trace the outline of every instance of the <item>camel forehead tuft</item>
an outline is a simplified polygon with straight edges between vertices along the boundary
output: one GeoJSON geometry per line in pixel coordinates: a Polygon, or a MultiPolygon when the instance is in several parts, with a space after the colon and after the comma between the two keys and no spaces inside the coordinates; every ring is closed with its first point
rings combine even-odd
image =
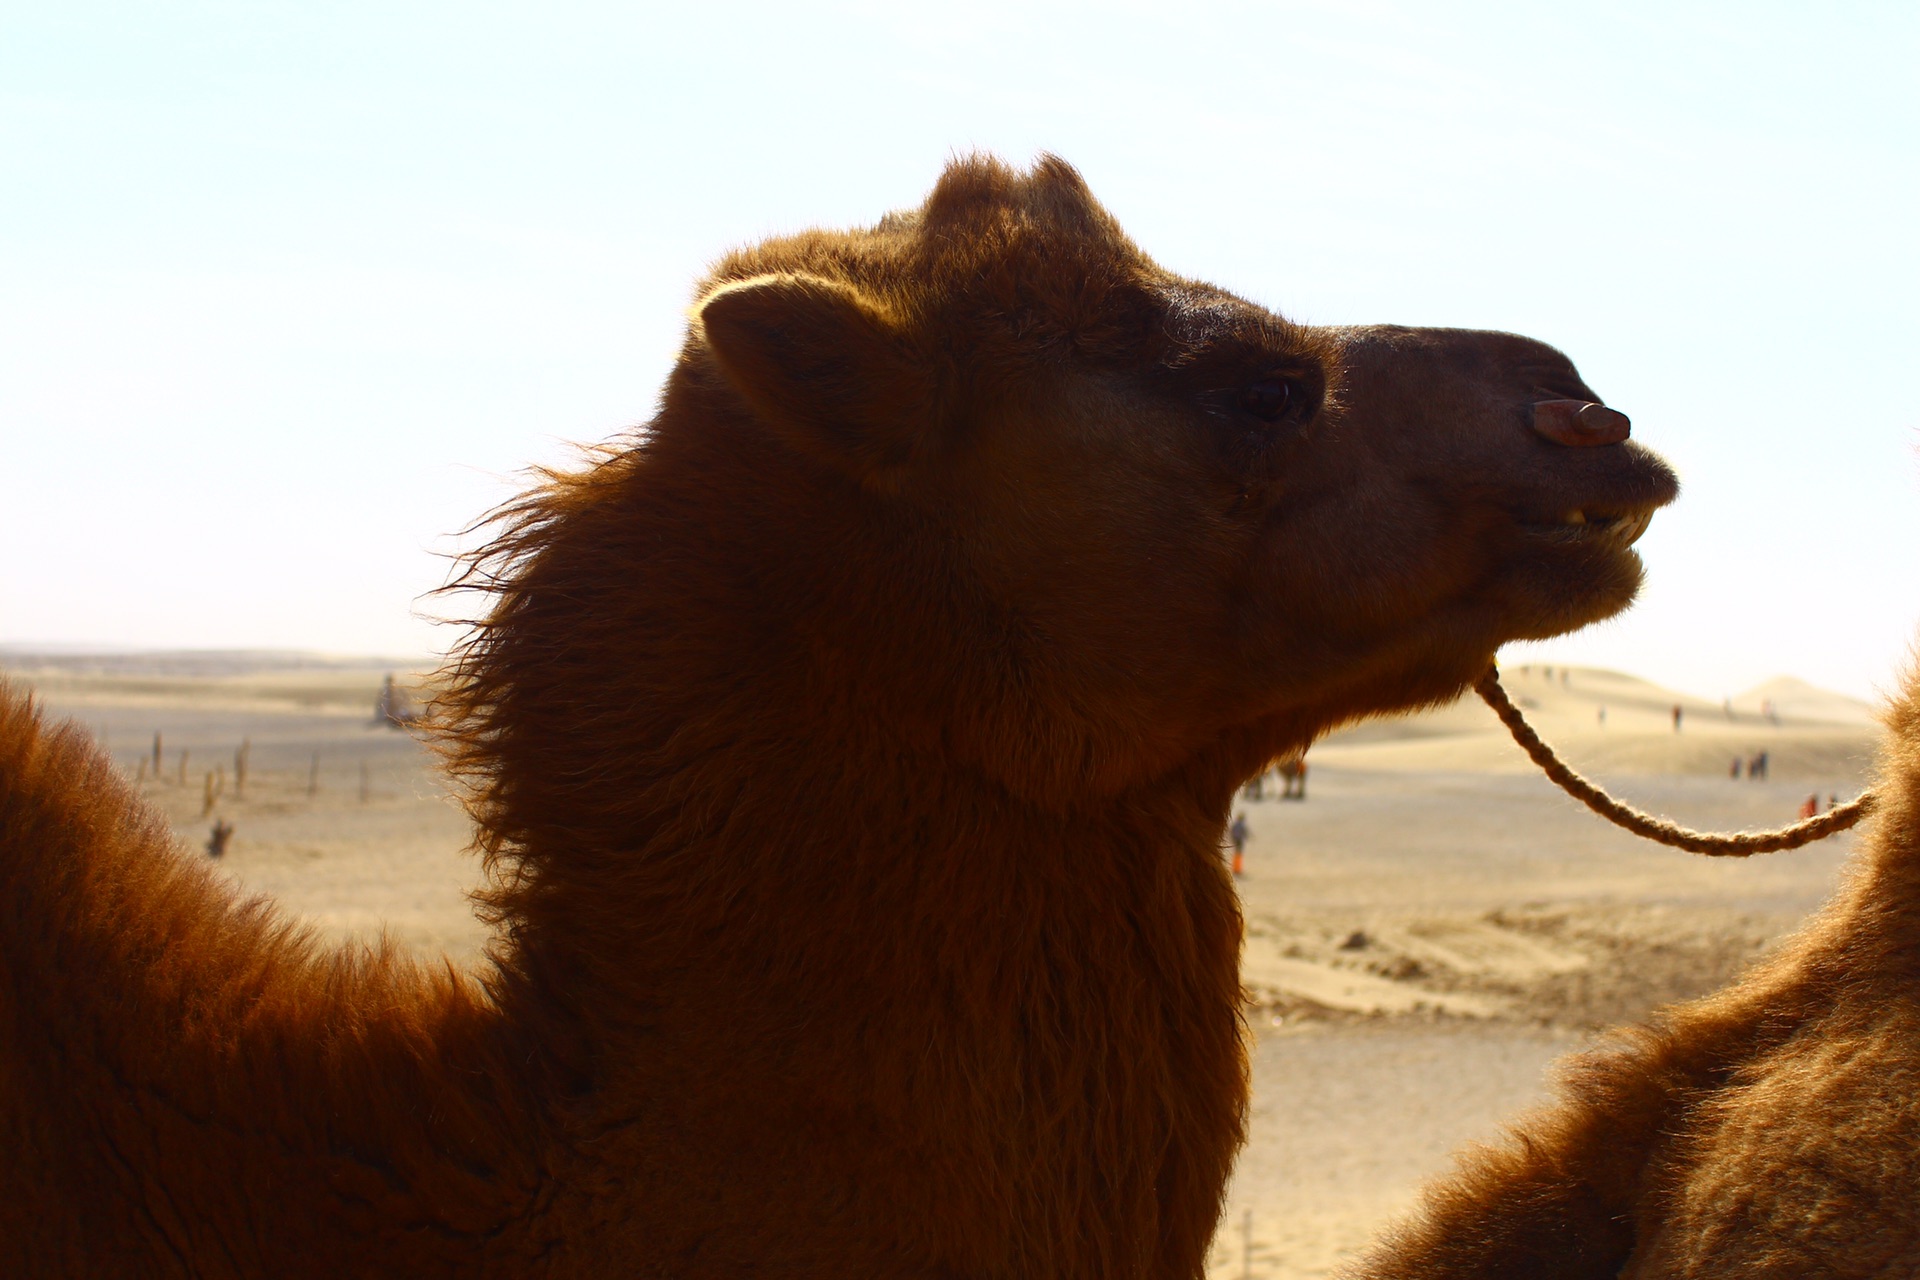
{"type": "MultiPolygon", "coordinates": [[[[888,214],[872,227],[847,230],[814,229],[738,250],[722,260],[697,292],[702,299],[724,285],[763,274],[808,273],[845,283],[907,315],[970,310],[1004,317],[1018,312],[1030,323],[1038,313],[1050,313],[1074,326],[1121,301],[1115,290],[1128,285],[1156,285],[1169,277],[1139,251],[1094,198],[1073,166],[1047,155],[1024,174],[989,154],[954,159],[921,206],[888,214]]],[[[1125,299],[1136,309],[1145,293],[1129,288],[1125,299]]]]}
{"type": "Polygon", "coordinates": [[[1056,156],[1043,155],[1029,172],[1021,173],[991,155],[973,155],[951,161],[923,207],[924,222],[932,229],[949,231],[999,223],[1026,223],[1132,248],[1110,214],[1099,204],[1076,169],[1056,156]]]}

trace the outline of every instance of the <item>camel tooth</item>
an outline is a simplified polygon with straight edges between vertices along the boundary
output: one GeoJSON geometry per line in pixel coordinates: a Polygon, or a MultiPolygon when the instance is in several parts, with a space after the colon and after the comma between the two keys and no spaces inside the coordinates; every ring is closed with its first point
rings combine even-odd
{"type": "Polygon", "coordinates": [[[1628,545],[1636,541],[1647,529],[1650,525],[1652,513],[1644,511],[1630,513],[1620,518],[1615,530],[1622,543],[1628,545]]]}

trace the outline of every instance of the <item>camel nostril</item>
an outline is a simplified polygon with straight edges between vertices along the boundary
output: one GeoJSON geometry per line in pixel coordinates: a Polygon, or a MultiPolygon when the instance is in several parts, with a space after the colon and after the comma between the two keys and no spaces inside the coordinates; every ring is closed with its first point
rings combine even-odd
{"type": "Polygon", "coordinates": [[[1535,402],[1532,406],[1531,427],[1538,434],[1557,443],[1572,447],[1593,447],[1620,443],[1630,437],[1630,419],[1624,414],[1600,404],[1578,400],[1564,399],[1535,402]]]}
{"type": "Polygon", "coordinates": [[[1597,403],[1589,403],[1575,415],[1581,426],[1590,437],[1604,437],[1604,443],[1617,443],[1630,437],[1630,419],[1623,413],[1597,403]]]}

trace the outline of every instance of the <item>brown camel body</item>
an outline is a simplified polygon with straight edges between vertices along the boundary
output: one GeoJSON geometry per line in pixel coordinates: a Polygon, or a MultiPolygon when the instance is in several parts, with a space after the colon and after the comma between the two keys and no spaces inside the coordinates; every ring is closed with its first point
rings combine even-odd
{"type": "Polygon", "coordinates": [[[1842,891],[1784,950],[1723,991],[1671,1009],[1562,1066],[1562,1100],[1517,1124],[1509,1142],[1466,1154],[1460,1171],[1429,1188],[1419,1216],[1390,1235],[1353,1274],[1374,1280],[1519,1279],[1877,1278],[1920,1274],[1920,946],[1920,668],[1888,713],[1877,810],[1842,891]]]}
{"type": "Polygon", "coordinates": [[[646,430],[524,498],[470,577],[493,601],[459,660],[441,728],[478,822],[500,934],[479,976],[424,971],[404,958],[325,953],[174,854],[161,827],[73,731],[46,731],[15,695],[0,722],[0,1243],[20,1274],[1197,1277],[1247,1105],[1237,907],[1218,842],[1238,782],[1336,722],[1454,697],[1508,638],[1557,634],[1625,607],[1640,580],[1630,543],[1675,485],[1659,460],[1629,442],[1539,429],[1533,403],[1597,400],[1558,352],[1512,335],[1400,329],[1308,330],[1146,260],[1057,160],[1024,175],[973,159],[952,166],[922,208],[856,233],[809,233],[731,255],[702,289],[686,349],[646,430]]]}

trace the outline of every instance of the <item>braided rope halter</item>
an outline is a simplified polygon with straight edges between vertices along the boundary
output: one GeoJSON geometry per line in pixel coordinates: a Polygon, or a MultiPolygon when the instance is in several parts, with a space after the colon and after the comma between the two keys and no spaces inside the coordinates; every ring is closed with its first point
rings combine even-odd
{"type": "Polygon", "coordinates": [[[1599,815],[1625,829],[1650,840],[1709,856],[1744,857],[1754,854],[1797,848],[1852,827],[1875,810],[1879,797],[1871,790],[1824,813],[1782,828],[1755,832],[1713,833],[1695,831],[1642,812],[1618,800],[1567,765],[1524,719],[1499,682],[1497,665],[1491,665],[1474,686],[1530,758],[1557,785],[1599,815]]]}

